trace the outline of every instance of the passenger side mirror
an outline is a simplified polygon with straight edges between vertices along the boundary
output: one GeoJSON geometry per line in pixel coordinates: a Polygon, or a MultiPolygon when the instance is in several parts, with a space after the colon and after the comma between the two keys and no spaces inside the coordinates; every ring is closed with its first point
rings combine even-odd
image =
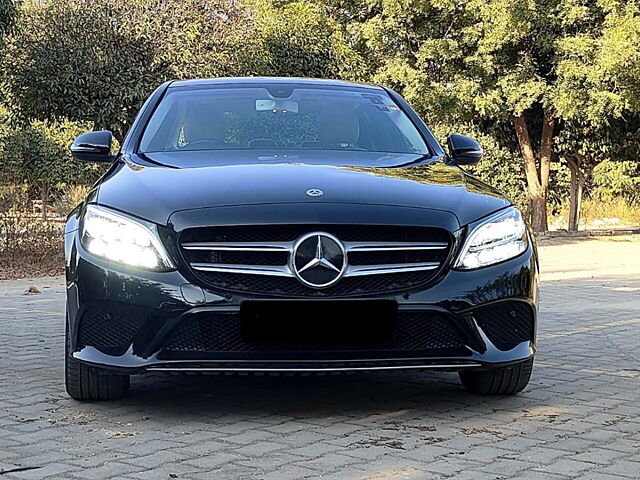
{"type": "Polygon", "coordinates": [[[447,138],[450,158],[456,163],[460,165],[470,165],[478,163],[482,159],[483,151],[479,143],[473,138],[459,134],[450,134],[447,138]]]}
{"type": "Polygon", "coordinates": [[[97,131],[79,135],[74,141],[71,147],[71,152],[74,159],[83,162],[111,162],[115,159],[115,155],[111,155],[112,133],[109,131],[97,131]]]}

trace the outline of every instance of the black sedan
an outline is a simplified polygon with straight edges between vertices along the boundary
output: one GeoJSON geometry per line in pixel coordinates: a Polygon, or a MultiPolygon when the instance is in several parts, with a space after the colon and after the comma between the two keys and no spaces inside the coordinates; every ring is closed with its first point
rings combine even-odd
{"type": "Polygon", "coordinates": [[[109,170],[68,218],[65,230],[67,297],[65,374],[67,391],[75,400],[119,398],[128,391],[130,375],[148,372],[332,373],[405,369],[458,371],[463,386],[476,393],[513,395],[529,383],[535,351],[538,270],[535,245],[520,212],[496,190],[470,175],[460,166],[479,162],[483,152],[475,140],[458,134],[449,135],[447,154],[418,116],[398,94],[380,86],[311,79],[233,78],[163,83],[142,108],[117,154],[111,154],[111,132],[93,132],[78,137],[71,148],[76,160],[111,163],[109,170]]]}

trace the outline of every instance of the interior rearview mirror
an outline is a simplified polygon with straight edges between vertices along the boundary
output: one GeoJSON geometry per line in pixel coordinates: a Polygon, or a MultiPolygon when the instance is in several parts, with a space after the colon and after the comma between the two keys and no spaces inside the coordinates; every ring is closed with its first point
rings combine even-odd
{"type": "Polygon", "coordinates": [[[299,105],[298,102],[294,101],[278,99],[273,100],[269,99],[260,99],[256,101],[256,111],[271,111],[275,113],[298,113],[299,109],[299,105]]]}
{"type": "Polygon", "coordinates": [[[473,138],[459,134],[450,134],[447,138],[450,158],[456,163],[460,165],[470,165],[478,163],[482,159],[483,151],[479,143],[473,138]]]}
{"type": "Polygon", "coordinates": [[[75,139],[71,147],[71,152],[74,159],[84,162],[111,162],[115,159],[115,155],[111,155],[112,133],[109,131],[97,131],[86,133],[79,136],[75,139]]]}

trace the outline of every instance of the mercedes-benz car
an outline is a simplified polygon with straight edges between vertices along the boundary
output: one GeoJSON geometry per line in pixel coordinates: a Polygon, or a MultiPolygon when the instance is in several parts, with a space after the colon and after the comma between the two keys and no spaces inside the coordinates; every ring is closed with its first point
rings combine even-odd
{"type": "Polygon", "coordinates": [[[119,398],[129,390],[130,375],[148,372],[311,374],[396,370],[458,371],[462,385],[477,394],[514,394],[524,389],[530,378],[535,353],[538,267],[534,240],[519,210],[499,192],[468,173],[464,166],[479,162],[483,152],[477,141],[459,134],[448,135],[446,152],[416,113],[397,93],[385,87],[328,80],[272,78],[230,78],[167,82],[156,89],[143,106],[116,154],[112,152],[112,133],[103,130],[78,136],[70,149],[78,161],[111,163],[106,173],[69,217],[65,229],[67,296],[65,375],[67,393],[78,401],[119,398]]]}

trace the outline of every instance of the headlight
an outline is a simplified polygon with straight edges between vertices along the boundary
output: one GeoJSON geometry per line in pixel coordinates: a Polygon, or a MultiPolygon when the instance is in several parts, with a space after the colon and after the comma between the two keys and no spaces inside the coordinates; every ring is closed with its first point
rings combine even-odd
{"type": "Polygon", "coordinates": [[[166,270],[175,268],[159,239],[156,226],[150,223],[134,219],[105,208],[94,205],[88,205],[83,221],[81,241],[85,249],[92,254],[112,261],[140,268],[155,270],[166,270]]]}
{"type": "Polygon", "coordinates": [[[517,256],[526,250],[527,244],[526,226],[519,211],[515,208],[510,208],[491,217],[475,226],[469,235],[463,247],[454,268],[465,269],[474,269],[498,263],[517,256]]]}

